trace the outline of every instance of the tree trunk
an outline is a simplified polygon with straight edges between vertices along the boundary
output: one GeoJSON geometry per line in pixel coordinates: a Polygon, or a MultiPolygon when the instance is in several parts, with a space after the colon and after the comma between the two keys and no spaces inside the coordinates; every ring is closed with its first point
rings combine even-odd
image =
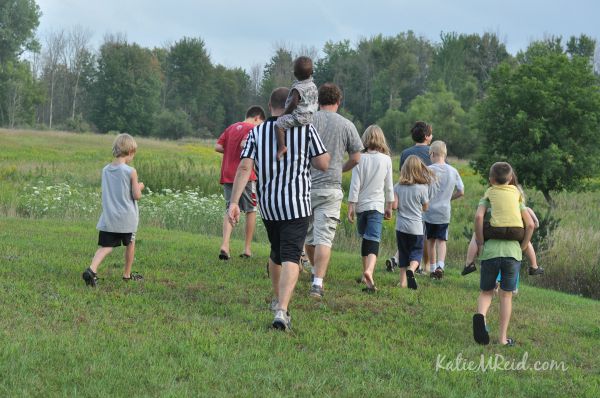
{"type": "Polygon", "coordinates": [[[556,204],[551,196],[549,191],[542,191],[543,194],[545,199],[550,207],[550,208],[554,209],[556,206],[556,204]]]}

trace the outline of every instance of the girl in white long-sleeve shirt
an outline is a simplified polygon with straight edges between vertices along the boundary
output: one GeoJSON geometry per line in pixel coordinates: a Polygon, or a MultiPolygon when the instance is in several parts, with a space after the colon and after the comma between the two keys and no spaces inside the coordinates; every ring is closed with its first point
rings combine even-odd
{"type": "Polygon", "coordinates": [[[352,224],[356,217],[358,233],[362,238],[361,252],[363,268],[363,281],[367,286],[362,290],[373,293],[376,289],[373,277],[381,238],[382,224],[383,219],[391,219],[394,200],[392,166],[389,149],[382,129],[376,125],[371,125],[365,131],[362,137],[364,148],[359,164],[352,171],[352,176],[348,199],[348,219],[352,224]]]}

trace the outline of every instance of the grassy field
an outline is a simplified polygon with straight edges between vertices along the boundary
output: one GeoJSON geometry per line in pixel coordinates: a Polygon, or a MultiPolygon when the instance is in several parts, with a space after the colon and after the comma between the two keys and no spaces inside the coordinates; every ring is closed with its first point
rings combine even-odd
{"type": "MultiPolygon", "coordinates": [[[[467,241],[462,232],[470,227],[476,204],[485,187],[464,161],[456,163],[466,184],[466,198],[454,202],[447,276],[441,283],[420,278],[421,288],[416,292],[396,288],[397,276],[378,269],[375,277],[381,290],[375,295],[364,295],[353,280],[360,275],[359,244],[353,225],[341,223],[327,281],[325,298],[321,303],[308,298],[308,275],[303,274],[291,306],[293,333],[278,333],[270,329],[270,283],[265,273],[267,250],[264,230],[259,222],[252,260],[217,261],[223,206],[218,181],[220,158],[206,142],[166,142],[138,139],[139,151],[133,164],[150,189],[140,202],[141,221],[134,269],[146,277],[140,284],[121,282],[122,250],[115,251],[100,268],[100,287],[88,290],[80,277],[96,248],[100,169],[109,161],[112,136],[0,130],[0,396],[332,396],[590,396],[598,396],[600,361],[595,353],[600,337],[600,302],[533,286],[542,284],[574,293],[600,298],[600,246],[598,192],[556,194],[559,227],[539,256],[548,273],[542,278],[524,277],[515,302],[510,334],[519,344],[513,348],[476,346],[471,335],[471,319],[478,293],[478,274],[460,277],[467,241]],[[480,363],[482,359],[510,367],[524,360],[528,370],[455,371],[448,368],[451,360],[459,368],[480,363]],[[536,362],[554,369],[536,372],[536,362]],[[439,358],[444,369],[435,370],[439,358]]],[[[393,222],[385,222],[382,258],[394,251],[393,222]]],[[[497,331],[497,304],[489,313],[493,337],[497,331]]],[[[528,191],[539,213],[544,214],[541,195],[528,191]]],[[[233,240],[232,255],[242,251],[242,242],[233,240]]]]}
{"type": "MultiPolygon", "coordinates": [[[[100,270],[101,282],[97,289],[86,288],[79,276],[95,250],[94,222],[0,218],[0,396],[8,396],[340,396],[418,396],[437,397],[524,396],[531,397],[560,396],[597,397],[600,362],[595,352],[600,334],[600,302],[524,285],[516,298],[510,333],[519,344],[509,349],[493,344],[484,348],[473,343],[470,327],[477,295],[478,275],[463,278],[452,268],[441,283],[420,278],[421,288],[416,292],[395,288],[397,274],[378,273],[379,293],[365,296],[354,281],[360,269],[358,255],[334,252],[326,298],[320,303],[308,297],[308,276],[303,274],[292,303],[293,333],[279,333],[268,328],[273,315],[267,310],[271,286],[265,274],[266,246],[257,244],[253,260],[234,259],[226,264],[215,259],[219,238],[154,228],[139,230],[135,269],[145,274],[145,281],[137,284],[121,282],[122,251],[115,251],[100,270]],[[453,371],[444,369],[458,357],[479,364],[482,357],[510,367],[526,359],[527,366],[555,361],[565,367],[545,371],[523,370],[453,371]],[[436,372],[439,355],[444,368],[436,372]]],[[[492,334],[497,331],[497,306],[493,306],[490,315],[492,334]]],[[[241,242],[235,242],[234,253],[242,249],[241,242]]]]}
{"type": "MultiPolygon", "coordinates": [[[[0,216],[97,221],[100,211],[100,170],[111,159],[111,144],[114,136],[106,135],[0,130],[0,216]]],[[[142,225],[220,236],[223,211],[222,190],[218,183],[221,156],[214,151],[211,142],[188,141],[176,142],[138,139],[139,150],[133,162],[141,179],[149,189],[140,203],[142,225]]],[[[553,214],[561,220],[560,225],[538,253],[539,262],[548,272],[543,278],[524,278],[525,282],[589,297],[600,299],[600,232],[597,227],[600,223],[600,214],[597,210],[600,191],[583,193],[559,193],[554,195],[557,207],[553,214]]],[[[465,230],[471,230],[474,210],[485,188],[482,181],[464,161],[454,161],[466,185],[466,196],[453,203],[453,214],[448,245],[448,265],[459,268],[463,266],[468,241],[464,235],[465,230]]],[[[334,247],[342,251],[358,252],[360,243],[356,236],[356,227],[345,221],[345,203],[342,212],[343,221],[338,230],[334,247]]],[[[384,238],[382,244],[382,256],[391,255],[395,250],[394,221],[384,222],[384,238]]],[[[526,190],[530,200],[534,205],[539,217],[543,217],[547,210],[542,195],[536,191],[526,190]]],[[[260,221],[256,236],[256,242],[264,242],[267,236],[260,221]]],[[[351,174],[347,173],[343,176],[346,193],[351,174]]],[[[234,233],[234,238],[239,238],[243,228],[238,228],[234,233]]]]}

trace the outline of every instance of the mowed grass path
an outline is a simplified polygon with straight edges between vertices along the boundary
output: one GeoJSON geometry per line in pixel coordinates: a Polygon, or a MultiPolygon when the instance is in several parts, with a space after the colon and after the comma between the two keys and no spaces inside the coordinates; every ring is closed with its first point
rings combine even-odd
{"type": "MultiPolygon", "coordinates": [[[[419,291],[413,292],[395,287],[397,275],[383,272],[380,264],[376,276],[380,291],[375,295],[365,295],[354,280],[360,273],[359,255],[334,252],[324,300],[320,303],[308,297],[308,275],[302,275],[291,305],[293,332],[283,333],[269,329],[272,316],[267,308],[271,295],[265,268],[267,246],[256,244],[253,259],[220,262],[215,258],[220,238],[140,227],[134,270],[144,273],[145,281],[137,284],[121,281],[122,249],[112,254],[100,269],[100,286],[95,289],[86,288],[80,276],[96,249],[94,223],[0,218],[0,396],[341,396],[346,397],[379,396],[472,397],[491,396],[597,396],[599,385],[600,302],[523,285],[515,301],[510,333],[518,342],[517,347],[477,346],[471,337],[471,318],[478,293],[478,274],[462,277],[454,267],[440,283],[421,277],[419,291]],[[434,372],[438,354],[451,361],[461,354],[463,358],[478,362],[500,354],[509,360],[520,361],[526,353],[530,367],[537,361],[564,361],[567,371],[434,372]]],[[[497,331],[497,301],[490,314],[493,337],[497,331]]],[[[239,253],[243,245],[234,241],[232,253],[239,253]]]]}

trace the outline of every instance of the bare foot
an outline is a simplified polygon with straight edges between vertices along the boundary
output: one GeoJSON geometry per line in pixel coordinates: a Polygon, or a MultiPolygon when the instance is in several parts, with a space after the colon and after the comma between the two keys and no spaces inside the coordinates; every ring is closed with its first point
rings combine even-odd
{"type": "Polygon", "coordinates": [[[371,275],[367,272],[366,271],[363,273],[363,277],[364,281],[368,288],[373,288],[374,286],[374,282],[371,275]]]}

